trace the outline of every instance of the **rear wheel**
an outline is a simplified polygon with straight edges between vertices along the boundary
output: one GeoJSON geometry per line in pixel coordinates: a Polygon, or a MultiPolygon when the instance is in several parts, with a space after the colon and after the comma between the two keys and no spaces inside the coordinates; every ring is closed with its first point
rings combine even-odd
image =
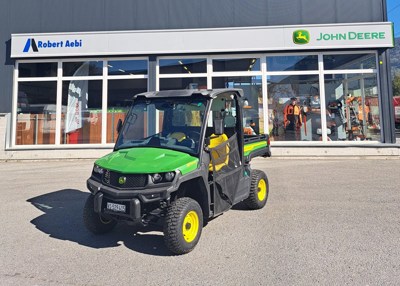
{"type": "Polygon", "coordinates": [[[268,198],[269,188],[269,184],[267,176],[263,171],[259,170],[253,170],[252,173],[250,192],[249,197],[244,201],[247,206],[251,209],[260,209],[264,207],[266,203],[268,198]]]}
{"type": "Polygon", "coordinates": [[[95,196],[91,195],[87,198],[84,208],[83,213],[83,220],[85,225],[88,230],[95,234],[101,234],[109,232],[115,227],[117,223],[116,221],[111,219],[107,219],[102,216],[94,211],[94,197],[95,196]]]}
{"type": "Polygon", "coordinates": [[[164,226],[164,239],[168,249],[175,254],[184,254],[192,251],[199,241],[201,235],[203,224],[203,216],[202,209],[196,201],[187,197],[186,197],[175,200],[168,208],[164,226]]]}

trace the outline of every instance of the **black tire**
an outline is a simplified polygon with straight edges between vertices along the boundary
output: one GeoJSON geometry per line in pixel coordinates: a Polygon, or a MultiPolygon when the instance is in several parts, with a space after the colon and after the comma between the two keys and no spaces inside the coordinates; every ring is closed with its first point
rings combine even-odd
{"type": "Polygon", "coordinates": [[[269,184],[267,176],[263,171],[259,170],[254,170],[252,171],[251,180],[250,193],[248,198],[244,201],[248,208],[253,210],[260,209],[264,207],[267,201],[269,192],[269,184]]]}
{"type": "Polygon", "coordinates": [[[103,234],[111,231],[115,227],[117,223],[116,221],[111,219],[107,219],[103,217],[98,213],[94,212],[94,197],[95,196],[91,195],[87,198],[85,205],[84,204],[83,217],[84,224],[88,230],[94,234],[103,234]]]}
{"type": "Polygon", "coordinates": [[[185,196],[184,198],[180,198],[175,201],[168,207],[164,225],[164,240],[167,247],[171,252],[178,255],[187,253],[193,250],[200,238],[203,225],[203,214],[200,205],[194,200],[185,196]]]}

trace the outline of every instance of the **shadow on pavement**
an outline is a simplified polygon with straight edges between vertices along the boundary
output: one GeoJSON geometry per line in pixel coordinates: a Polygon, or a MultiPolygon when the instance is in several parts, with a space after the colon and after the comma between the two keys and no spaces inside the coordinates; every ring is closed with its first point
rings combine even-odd
{"type": "Polygon", "coordinates": [[[84,225],[82,216],[84,204],[89,194],[75,189],[65,189],[32,198],[26,201],[33,205],[44,213],[30,222],[38,229],[53,238],[75,242],[84,246],[98,249],[103,248],[117,247],[123,244],[130,249],[142,253],[151,255],[164,256],[172,255],[164,245],[162,232],[153,232],[160,230],[154,227],[129,226],[125,224],[118,225],[111,233],[100,235],[95,235],[88,231],[84,225]]]}

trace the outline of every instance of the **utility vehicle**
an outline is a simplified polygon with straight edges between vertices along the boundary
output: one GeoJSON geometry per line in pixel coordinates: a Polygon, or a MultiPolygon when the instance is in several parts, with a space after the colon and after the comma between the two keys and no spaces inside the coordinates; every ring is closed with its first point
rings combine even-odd
{"type": "Polygon", "coordinates": [[[244,122],[248,121],[244,114],[246,102],[240,89],[222,89],[220,90],[186,90],[151,92],[139,94],[133,97],[133,103],[123,123],[119,120],[117,129],[118,136],[113,152],[95,162],[91,176],[87,181],[87,186],[91,194],[88,198],[84,207],[83,217],[85,225],[91,232],[98,234],[111,231],[118,222],[149,224],[156,223],[163,225],[164,238],[167,247],[173,254],[182,254],[190,252],[198,243],[203,227],[209,219],[217,216],[228,210],[234,205],[242,201],[251,209],[260,209],[266,204],[269,188],[268,179],[263,171],[250,169],[250,160],[256,156],[271,157],[268,135],[246,135],[244,122]]]}

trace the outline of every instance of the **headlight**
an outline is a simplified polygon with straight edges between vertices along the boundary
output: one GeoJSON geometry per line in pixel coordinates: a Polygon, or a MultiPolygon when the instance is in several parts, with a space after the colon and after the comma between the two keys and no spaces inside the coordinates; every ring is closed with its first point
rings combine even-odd
{"type": "Polygon", "coordinates": [[[93,172],[99,174],[103,175],[102,174],[104,173],[104,169],[95,164],[93,168],[93,172]]]}
{"type": "Polygon", "coordinates": [[[168,172],[164,173],[156,173],[151,175],[151,180],[152,178],[153,183],[158,184],[156,183],[168,182],[172,182],[175,177],[175,172],[168,172]]]}
{"type": "Polygon", "coordinates": [[[157,173],[152,175],[152,179],[154,183],[158,183],[162,182],[162,178],[163,179],[161,174],[157,173]]]}
{"type": "Polygon", "coordinates": [[[164,174],[164,176],[165,180],[169,182],[173,181],[174,177],[175,177],[175,173],[173,172],[168,172],[164,174]]]}

